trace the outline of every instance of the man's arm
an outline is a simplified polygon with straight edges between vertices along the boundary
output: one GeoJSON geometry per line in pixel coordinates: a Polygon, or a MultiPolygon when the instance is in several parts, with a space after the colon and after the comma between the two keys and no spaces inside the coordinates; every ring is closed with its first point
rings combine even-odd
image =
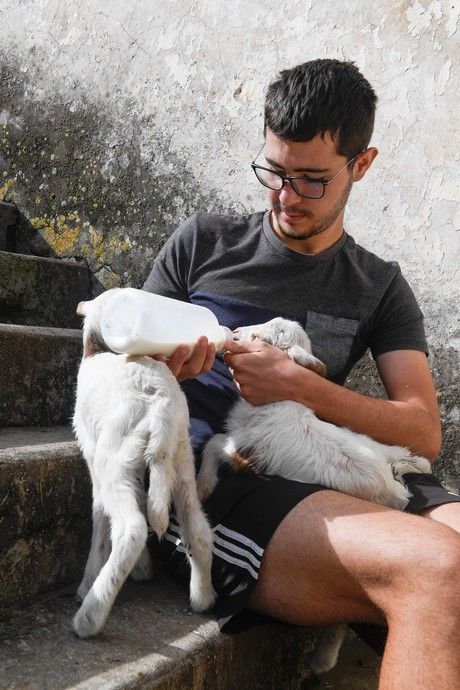
{"type": "Polygon", "coordinates": [[[248,343],[227,341],[225,345],[231,353],[225,359],[233,371],[234,378],[244,398],[256,405],[288,399],[297,401],[313,409],[320,418],[340,426],[345,426],[357,432],[366,434],[383,443],[408,447],[415,453],[434,460],[439,452],[441,442],[439,417],[435,393],[425,354],[414,350],[402,350],[385,353],[377,357],[377,367],[390,400],[375,399],[339,386],[298,365],[278,349],[259,341],[248,343]]]}

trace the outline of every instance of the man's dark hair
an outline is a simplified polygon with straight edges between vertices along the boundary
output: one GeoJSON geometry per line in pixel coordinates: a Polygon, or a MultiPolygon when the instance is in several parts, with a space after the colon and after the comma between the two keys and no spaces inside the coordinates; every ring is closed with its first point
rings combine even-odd
{"type": "Polygon", "coordinates": [[[278,79],[269,85],[266,96],[265,107],[264,134],[267,127],[279,138],[294,141],[309,141],[317,135],[330,134],[336,142],[337,154],[345,156],[349,159],[368,147],[373,130],[377,97],[369,82],[365,79],[353,63],[329,59],[317,59],[280,72],[278,79]]]}

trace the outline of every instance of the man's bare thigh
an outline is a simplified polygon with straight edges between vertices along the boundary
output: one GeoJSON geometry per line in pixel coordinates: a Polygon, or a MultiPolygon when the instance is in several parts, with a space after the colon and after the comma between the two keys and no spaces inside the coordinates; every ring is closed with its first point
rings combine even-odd
{"type": "Polygon", "coordinates": [[[408,580],[408,562],[421,568],[436,559],[439,540],[457,536],[448,528],[434,521],[390,509],[336,492],[327,490],[314,493],[303,500],[282,521],[265,550],[258,581],[248,602],[248,607],[283,620],[303,625],[347,621],[384,622],[380,610],[385,610],[388,598],[396,596],[412,585],[408,580]]]}

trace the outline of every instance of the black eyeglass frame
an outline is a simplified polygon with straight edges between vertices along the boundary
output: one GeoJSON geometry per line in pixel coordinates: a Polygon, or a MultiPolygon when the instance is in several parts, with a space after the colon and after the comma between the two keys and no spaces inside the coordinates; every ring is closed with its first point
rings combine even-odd
{"type": "Polygon", "coordinates": [[[326,181],[305,176],[290,176],[266,167],[256,164],[255,162],[261,153],[263,146],[262,147],[254,160],[251,164],[251,166],[259,183],[273,191],[281,191],[288,180],[295,193],[303,198],[312,199],[320,199],[324,197],[326,186],[332,183],[342,171],[360,155],[364,150],[359,152],[355,156],[348,160],[345,164],[330,180],[326,181]],[[295,180],[299,179],[304,180],[318,185],[322,184],[322,194],[319,196],[310,196],[299,192],[295,180]],[[281,179],[281,186],[278,188],[271,187],[260,180],[256,172],[257,168],[263,170],[275,175],[281,179]]]}

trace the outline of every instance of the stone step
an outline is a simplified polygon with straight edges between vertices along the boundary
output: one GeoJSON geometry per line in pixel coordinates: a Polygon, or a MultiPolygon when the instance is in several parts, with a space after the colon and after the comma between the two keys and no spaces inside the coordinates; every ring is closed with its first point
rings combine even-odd
{"type": "Polygon", "coordinates": [[[73,412],[77,372],[82,353],[82,333],[78,330],[0,324],[0,427],[11,426],[48,426],[58,424],[68,424],[73,412]]]}
{"type": "MultiPolygon", "coordinates": [[[[311,676],[304,662],[306,653],[314,643],[316,630],[277,623],[264,618],[251,616],[253,627],[233,635],[221,635],[212,616],[195,614],[189,608],[187,594],[164,571],[161,563],[155,562],[155,577],[152,582],[138,583],[127,581],[116,601],[103,632],[92,640],[79,641],[71,630],[71,620],[78,607],[75,596],[89,548],[91,495],[89,478],[69,427],[11,429],[0,430],[0,659],[0,687],[4,690],[140,690],[182,690],[189,687],[198,690],[269,690],[306,688],[305,680],[311,676]],[[64,587],[57,585],[71,581],[64,587]]],[[[370,690],[377,687],[376,679],[378,660],[374,655],[361,683],[355,684],[355,676],[363,673],[360,650],[358,660],[341,655],[348,667],[345,687],[370,690]]],[[[330,673],[344,682],[339,668],[330,673]]]]}
{"type": "Polygon", "coordinates": [[[89,546],[91,527],[91,488],[86,466],[73,439],[73,433],[69,427],[26,429],[11,428],[0,430],[0,563],[0,607],[29,601],[40,592],[47,590],[59,583],[65,583],[81,577],[89,546]]]}
{"type": "Polygon", "coordinates": [[[305,648],[311,643],[311,631],[264,621],[261,626],[231,637],[220,634],[212,617],[190,612],[186,593],[163,572],[161,565],[157,562],[155,580],[148,583],[126,582],[102,633],[93,640],[79,641],[72,632],[70,622],[78,607],[74,597],[89,549],[91,492],[88,475],[69,428],[11,428],[0,430],[0,617],[0,688],[23,690],[72,688],[76,690],[156,688],[171,690],[186,688],[299,688],[303,672],[302,659],[305,648]],[[56,590],[58,584],[66,581],[74,583],[56,590]]]}
{"type": "Polygon", "coordinates": [[[4,611],[0,623],[0,664],[1,686],[4,690],[116,690],[183,690],[187,688],[201,690],[287,690],[300,688],[303,680],[311,674],[303,665],[304,653],[313,646],[314,632],[310,629],[287,625],[260,618],[257,626],[238,634],[226,635],[220,633],[212,617],[191,613],[185,592],[158,567],[153,582],[137,583],[127,582],[116,600],[103,632],[91,640],[78,640],[71,630],[71,619],[79,607],[74,598],[75,585],[38,598],[30,608],[4,611]]]}
{"type": "Polygon", "coordinates": [[[0,321],[6,323],[72,328],[80,328],[82,319],[76,313],[76,306],[80,301],[91,299],[91,277],[86,267],[70,261],[39,257],[0,251],[0,321]]]}

